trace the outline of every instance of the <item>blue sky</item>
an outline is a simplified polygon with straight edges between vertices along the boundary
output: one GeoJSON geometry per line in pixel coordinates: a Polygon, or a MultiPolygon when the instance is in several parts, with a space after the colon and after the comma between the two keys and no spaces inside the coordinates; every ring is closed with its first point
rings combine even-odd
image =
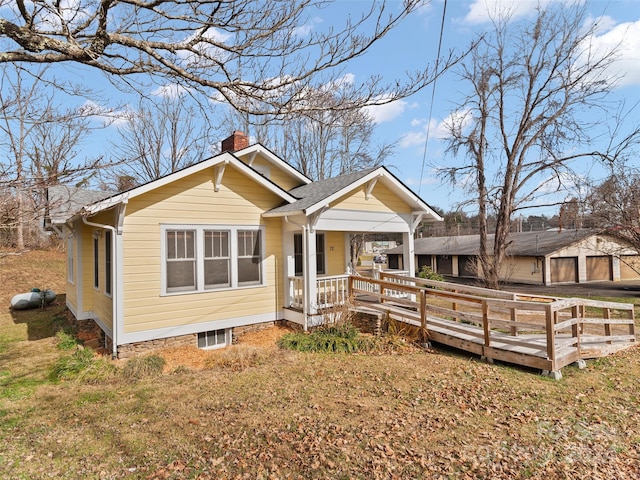
{"type": "MultiPolygon", "coordinates": [[[[437,178],[433,169],[436,165],[444,165],[456,160],[444,154],[443,123],[449,117],[464,94],[454,70],[445,73],[436,83],[434,92],[431,85],[409,98],[369,110],[377,125],[376,137],[382,142],[398,142],[396,152],[385,163],[400,179],[423,197],[429,204],[448,210],[452,210],[461,199],[460,190],[437,178]]],[[[420,70],[435,63],[445,0],[432,0],[406,19],[364,55],[347,64],[343,73],[359,82],[371,75],[382,75],[388,82],[402,77],[406,71],[420,70]]],[[[640,0],[586,0],[586,6],[592,18],[599,21],[600,31],[593,43],[596,47],[613,45],[622,42],[619,65],[624,78],[614,93],[616,98],[626,100],[628,106],[640,102],[640,0]]],[[[571,0],[448,0],[442,39],[442,54],[452,50],[463,51],[475,37],[490,27],[490,12],[505,8],[514,8],[514,20],[525,20],[531,17],[537,4],[564,3],[571,0]]],[[[347,15],[356,17],[370,6],[370,0],[337,0],[333,5],[313,13],[298,34],[302,34],[305,29],[325,29],[332,25],[343,26],[347,15]]],[[[103,74],[70,64],[55,66],[65,76],[78,78],[115,102],[131,102],[131,108],[135,106],[136,98],[122,96],[103,74]]],[[[107,158],[113,154],[109,139],[117,139],[116,129],[114,125],[95,133],[95,137],[84,143],[84,156],[93,156],[97,153],[104,153],[107,158]]],[[[396,9],[402,5],[401,0],[388,0],[389,8],[396,9]]],[[[640,121],[640,107],[629,117],[629,121],[640,121]]],[[[551,215],[557,213],[557,207],[536,212],[551,215]]],[[[604,176],[604,172],[594,169],[590,174],[604,176]]],[[[162,92],[162,85],[157,90],[149,94],[162,92]]]]}
{"type": "MultiPolygon", "coordinates": [[[[453,209],[462,197],[457,189],[437,178],[433,169],[433,165],[445,165],[455,160],[443,152],[445,148],[443,123],[455,109],[455,105],[466,92],[462,91],[454,70],[445,73],[436,83],[434,93],[431,86],[405,100],[369,110],[376,120],[379,138],[398,142],[396,154],[386,162],[399,177],[430,204],[448,210],[453,209]],[[432,94],[435,101],[431,107],[432,94]],[[427,129],[430,135],[427,144],[427,129]]],[[[404,69],[412,70],[435,62],[444,4],[443,0],[434,0],[383,39],[370,54],[350,64],[347,70],[357,79],[367,74],[380,73],[389,78],[400,75],[404,69]]],[[[627,106],[640,102],[640,0],[617,0],[607,1],[593,0],[585,2],[589,15],[601,25],[598,37],[593,42],[598,47],[606,47],[622,42],[618,66],[624,75],[619,87],[615,89],[613,98],[625,99],[627,106]]],[[[452,49],[463,50],[476,35],[490,28],[488,12],[503,8],[514,8],[514,20],[530,19],[538,2],[518,0],[448,0],[442,44],[442,53],[452,49]]],[[[362,4],[356,0],[342,0],[338,5],[345,11],[358,9],[362,4]]],[[[529,212],[551,216],[558,212],[556,206],[529,212]]],[[[628,120],[640,123],[640,106],[628,120]]],[[[604,170],[590,168],[590,176],[605,176],[604,170]]],[[[547,0],[540,3],[561,2],[561,0],[547,0]]],[[[556,196],[561,199],[569,194],[561,193],[556,196]]]]}
{"type": "MultiPolygon", "coordinates": [[[[370,112],[376,120],[378,138],[388,142],[398,141],[396,152],[386,163],[398,177],[431,204],[447,210],[454,209],[463,198],[459,188],[455,188],[436,177],[434,166],[445,165],[456,160],[445,153],[443,123],[455,109],[455,105],[464,95],[454,69],[446,73],[435,83],[435,92],[432,85],[411,97],[385,106],[371,108],[370,112]]],[[[436,58],[444,5],[444,0],[433,0],[386,37],[365,56],[349,64],[345,73],[352,74],[356,82],[370,74],[380,74],[389,79],[401,76],[404,70],[411,70],[434,64],[436,58]]],[[[619,52],[620,58],[616,65],[624,75],[619,87],[615,89],[613,99],[625,99],[627,107],[640,102],[640,0],[617,0],[607,1],[593,0],[585,2],[589,15],[601,26],[594,44],[597,48],[611,46],[622,41],[623,49],[619,52]]],[[[442,55],[452,49],[462,52],[475,36],[490,28],[489,12],[505,8],[514,8],[513,20],[531,19],[538,2],[522,0],[448,0],[442,38],[442,55]]],[[[364,4],[357,0],[343,0],[338,2],[333,13],[337,18],[360,10],[364,4]]],[[[526,212],[551,216],[557,213],[557,207],[546,207],[526,212]]],[[[585,165],[591,177],[605,176],[605,171],[585,165]]],[[[562,200],[574,192],[561,192],[555,195],[555,200],[562,200]]],[[[640,109],[636,109],[635,114],[630,116],[629,121],[640,121],[640,109]]],[[[326,17],[316,21],[318,25],[333,20],[328,12],[326,17]]],[[[561,2],[564,0],[546,0],[539,3],[561,2]]]]}

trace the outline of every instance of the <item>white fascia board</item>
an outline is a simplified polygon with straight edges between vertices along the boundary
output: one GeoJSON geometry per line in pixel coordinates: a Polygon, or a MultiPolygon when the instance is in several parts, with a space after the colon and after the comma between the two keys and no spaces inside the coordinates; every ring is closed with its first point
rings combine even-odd
{"type": "Polygon", "coordinates": [[[242,157],[254,153],[258,153],[267,159],[271,163],[277,167],[285,171],[303,183],[306,184],[312,183],[312,180],[303,174],[265,147],[260,144],[256,144],[238,151],[233,154],[237,157],[242,157]]]}
{"type": "Polygon", "coordinates": [[[266,218],[283,217],[295,217],[299,216],[306,217],[306,212],[302,210],[291,210],[293,211],[281,212],[270,212],[268,211],[263,213],[262,216],[266,218]]]}
{"type": "Polygon", "coordinates": [[[130,199],[154,190],[201,171],[212,167],[222,163],[231,164],[258,183],[288,202],[293,203],[296,199],[272,182],[245,164],[229,152],[225,152],[214,157],[158,179],[141,186],[106,199],[88,206],[83,209],[85,213],[92,215],[108,209],[130,199]]]}

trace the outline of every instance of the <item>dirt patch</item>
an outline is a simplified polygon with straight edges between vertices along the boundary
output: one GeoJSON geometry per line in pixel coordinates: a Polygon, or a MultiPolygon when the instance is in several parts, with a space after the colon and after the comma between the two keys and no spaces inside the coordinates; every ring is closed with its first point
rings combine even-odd
{"type": "MultiPolygon", "coordinates": [[[[158,355],[165,359],[166,363],[164,369],[165,373],[174,372],[178,367],[183,367],[192,370],[201,370],[209,367],[216,355],[220,355],[223,350],[206,350],[200,349],[194,346],[187,346],[185,347],[171,347],[162,349],[157,352],[158,355]]],[[[277,349],[277,342],[283,335],[292,331],[291,329],[283,326],[273,326],[257,332],[248,333],[244,335],[239,339],[237,344],[228,347],[224,350],[244,348],[245,347],[258,347],[264,349],[277,349]]]]}

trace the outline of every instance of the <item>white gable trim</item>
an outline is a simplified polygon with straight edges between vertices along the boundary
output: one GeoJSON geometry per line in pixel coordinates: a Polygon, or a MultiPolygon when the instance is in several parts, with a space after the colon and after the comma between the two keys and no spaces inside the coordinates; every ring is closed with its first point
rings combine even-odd
{"type": "Polygon", "coordinates": [[[248,166],[233,155],[227,152],[219,155],[153,181],[141,186],[106,199],[88,206],[83,210],[90,215],[106,210],[127,200],[149,192],[206,169],[215,167],[221,164],[226,165],[231,164],[265,188],[288,202],[293,203],[296,199],[272,182],[248,166]]]}
{"type": "Polygon", "coordinates": [[[246,155],[250,155],[249,165],[251,165],[255,159],[255,155],[258,153],[265,158],[271,163],[282,170],[283,170],[304,184],[309,184],[313,181],[300,172],[285,161],[260,144],[256,144],[238,151],[233,154],[237,157],[243,157],[246,155]]]}
{"type": "Polygon", "coordinates": [[[413,206],[416,212],[425,212],[435,220],[440,221],[443,219],[423,201],[400,182],[383,167],[380,167],[373,171],[332,195],[313,205],[306,209],[306,215],[310,215],[323,208],[350,192],[363,185],[367,185],[371,182],[376,182],[381,181],[393,191],[401,198],[413,206]]]}

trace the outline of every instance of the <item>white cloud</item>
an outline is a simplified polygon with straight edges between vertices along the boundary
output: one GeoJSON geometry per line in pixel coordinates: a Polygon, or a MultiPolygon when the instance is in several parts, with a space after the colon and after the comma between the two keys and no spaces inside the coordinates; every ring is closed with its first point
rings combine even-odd
{"type": "Polygon", "coordinates": [[[377,125],[378,124],[396,119],[398,117],[403,113],[408,106],[407,102],[403,100],[398,100],[386,104],[370,106],[366,108],[367,111],[377,125]]]}
{"type": "Polygon", "coordinates": [[[170,83],[159,87],[152,92],[151,93],[152,95],[167,98],[179,98],[188,91],[185,87],[174,83],[170,83]]]}
{"type": "Polygon", "coordinates": [[[449,137],[449,133],[452,125],[464,130],[472,120],[472,116],[468,110],[459,110],[453,112],[440,122],[432,118],[429,122],[419,119],[412,120],[411,127],[418,127],[418,130],[406,133],[400,140],[400,148],[407,148],[424,145],[427,139],[427,134],[430,140],[443,140],[449,137]]]}
{"type": "Polygon", "coordinates": [[[612,49],[616,51],[617,61],[612,65],[610,73],[612,77],[619,78],[618,85],[623,86],[636,85],[640,85],[640,21],[623,23],[613,26],[608,21],[605,26],[609,27],[607,31],[603,31],[604,27],[599,23],[599,31],[601,34],[595,36],[590,39],[589,47],[592,54],[604,54],[612,49]]]}
{"type": "Polygon", "coordinates": [[[111,108],[104,107],[93,101],[87,101],[80,107],[84,115],[100,122],[104,127],[113,126],[119,126],[127,123],[131,116],[131,112],[126,110],[115,110],[111,108]]]}
{"type": "Polygon", "coordinates": [[[322,18],[318,17],[313,17],[309,22],[301,26],[294,28],[292,32],[292,36],[301,37],[305,37],[309,36],[312,32],[319,25],[323,22],[322,18]]]}
{"type": "Polygon", "coordinates": [[[535,12],[538,7],[543,7],[555,1],[565,1],[563,0],[474,0],[469,7],[469,9],[462,21],[464,23],[474,25],[484,24],[502,15],[509,15],[513,20],[525,17],[535,12]]]}

